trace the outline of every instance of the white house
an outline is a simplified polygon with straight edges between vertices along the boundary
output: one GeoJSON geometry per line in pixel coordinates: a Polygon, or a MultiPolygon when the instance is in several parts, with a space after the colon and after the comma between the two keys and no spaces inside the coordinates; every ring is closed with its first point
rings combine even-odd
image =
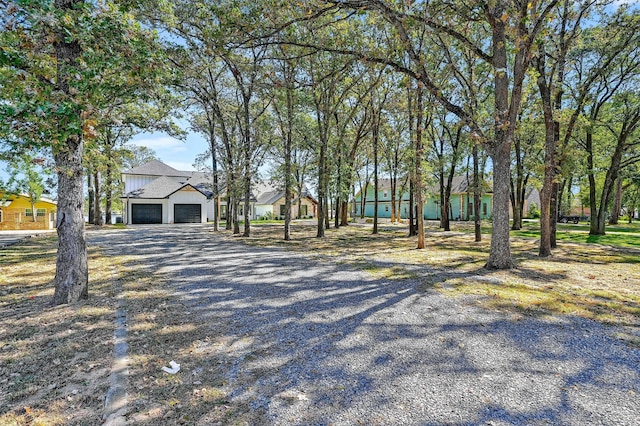
{"type": "Polygon", "coordinates": [[[204,173],[179,171],[159,161],[155,160],[138,167],[133,168],[121,175],[125,188],[122,198],[125,212],[124,222],[128,224],[190,223],[206,223],[208,219],[213,217],[213,209],[214,205],[204,173]]]}
{"type": "MultiPolygon", "coordinates": [[[[124,223],[129,224],[192,223],[205,223],[213,220],[215,203],[211,189],[210,179],[205,173],[199,172],[179,171],[159,161],[155,160],[122,173],[125,194],[121,198],[124,205],[124,223]]],[[[250,219],[258,219],[262,217],[283,217],[284,192],[265,182],[259,182],[253,186],[248,215],[250,219]]],[[[302,217],[315,216],[317,203],[306,191],[301,198],[292,199],[292,217],[298,217],[298,205],[302,217]]],[[[227,203],[220,201],[220,218],[226,219],[227,203]]],[[[240,202],[239,220],[244,220],[244,203],[240,202]]],[[[219,200],[225,200],[226,192],[222,187],[219,200]]]]}

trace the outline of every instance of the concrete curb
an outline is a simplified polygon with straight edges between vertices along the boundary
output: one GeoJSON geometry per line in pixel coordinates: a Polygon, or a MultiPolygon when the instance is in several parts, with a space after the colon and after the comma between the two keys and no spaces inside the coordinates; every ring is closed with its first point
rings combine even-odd
{"type": "Polygon", "coordinates": [[[126,313],[124,300],[122,296],[119,280],[116,277],[115,282],[116,292],[118,295],[118,307],[115,318],[114,343],[114,362],[110,377],[110,387],[106,394],[103,414],[104,426],[119,426],[128,424],[126,419],[128,398],[126,390],[128,385],[128,345],[126,339],[127,335],[126,326],[126,313]]]}

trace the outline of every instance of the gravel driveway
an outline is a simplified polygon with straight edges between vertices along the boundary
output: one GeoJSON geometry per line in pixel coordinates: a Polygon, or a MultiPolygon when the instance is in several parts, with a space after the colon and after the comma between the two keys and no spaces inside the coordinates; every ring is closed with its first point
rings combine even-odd
{"type": "Polygon", "coordinates": [[[131,227],[124,231],[89,233],[89,243],[125,254],[137,255],[150,268],[166,276],[189,309],[213,327],[225,332],[225,344],[216,349],[230,358],[226,375],[232,400],[248,402],[253,409],[262,413],[266,424],[281,425],[505,425],[509,424],[600,425],[640,425],[640,351],[613,337],[616,330],[579,317],[545,320],[483,310],[470,305],[470,299],[445,297],[435,292],[417,292],[415,281],[380,279],[342,264],[322,263],[309,257],[272,249],[249,247],[237,241],[209,234],[202,225],[131,227]]]}

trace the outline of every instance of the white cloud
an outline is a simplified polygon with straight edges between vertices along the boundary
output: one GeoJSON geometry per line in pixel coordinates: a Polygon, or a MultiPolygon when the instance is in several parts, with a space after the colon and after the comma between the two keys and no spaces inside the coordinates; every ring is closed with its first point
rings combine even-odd
{"type": "Polygon", "coordinates": [[[174,151],[184,151],[186,148],[184,142],[174,138],[167,136],[163,136],[159,137],[150,137],[132,140],[130,143],[134,145],[140,146],[144,146],[154,150],[165,149],[171,149],[174,151]]]}
{"type": "Polygon", "coordinates": [[[164,161],[164,163],[175,169],[182,171],[195,171],[195,169],[192,164],[193,163],[183,162],[164,161]]]}

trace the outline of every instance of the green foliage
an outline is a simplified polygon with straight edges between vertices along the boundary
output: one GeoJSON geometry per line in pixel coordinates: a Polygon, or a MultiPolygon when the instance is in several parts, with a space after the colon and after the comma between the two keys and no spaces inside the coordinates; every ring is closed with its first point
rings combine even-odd
{"type": "Polygon", "coordinates": [[[163,51],[159,48],[157,34],[148,28],[143,28],[132,13],[116,3],[91,3],[77,2],[72,9],[56,9],[52,3],[32,2],[10,2],[3,20],[6,28],[0,35],[0,80],[4,81],[0,88],[0,134],[7,136],[2,141],[20,152],[32,146],[50,148],[54,153],[63,148],[69,137],[94,138],[104,109],[116,103],[121,103],[126,94],[147,98],[148,88],[159,81],[164,66],[163,51]],[[70,49],[74,49],[77,58],[70,62],[59,63],[56,59],[55,46],[62,34],[70,49]]]}
{"type": "Polygon", "coordinates": [[[531,218],[536,219],[540,218],[540,215],[541,213],[537,205],[537,204],[532,202],[529,207],[528,212],[528,217],[531,218]]]}

